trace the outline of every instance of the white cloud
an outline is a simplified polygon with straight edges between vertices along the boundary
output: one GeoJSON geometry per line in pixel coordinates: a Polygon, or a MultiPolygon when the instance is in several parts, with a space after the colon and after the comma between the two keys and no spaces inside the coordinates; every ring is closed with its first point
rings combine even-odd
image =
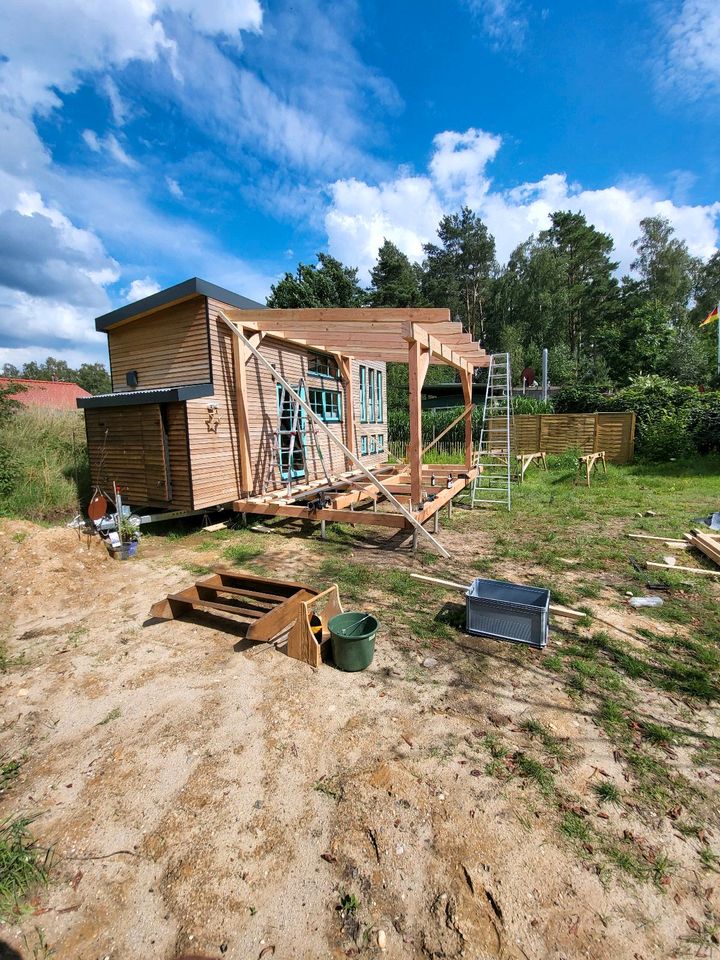
{"type": "Polygon", "coordinates": [[[663,85],[674,87],[689,99],[697,100],[718,94],[720,90],[720,4],[715,0],[684,0],[679,4],[674,1],[665,18],[667,53],[662,67],[661,80],[663,85]]]}
{"type": "Polygon", "coordinates": [[[495,47],[503,47],[520,48],[524,42],[528,28],[528,21],[522,4],[517,0],[466,0],[467,5],[480,21],[482,28],[495,47]]]}
{"type": "Polygon", "coordinates": [[[106,335],[99,334],[96,348],[90,345],[82,345],[72,349],[57,348],[38,341],[32,341],[26,346],[13,348],[0,346],[0,370],[4,364],[12,364],[21,370],[24,364],[32,361],[43,362],[49,355],[60,361],[65,361],[69,367],[76,369],[84,363],[107,362],[107,352],[105,346],[106,335]]]}
{"type": "Polygon", "coordinates": [[[393,178],[374,185],[357,179],[340,179],[330,186],[331,203],[325,218],[329,250],[346,263],[360,266],[361,276],[366,279],[384,237],[391,240],[413,260],[422,260],[422,245],[434,240],[440,217],[466,204],[481,216],[496,239],[498,259],[504,261],[518,243],[548,226],[551,213],[557,210],[582,211],[590,223],[613,236],[622,270],[627,271],[634,256],[632,242],[639,234],[639,220],[657,214],[668,218],[693,254],[708,258],[718,246],[720,202],[706,205],[678,204],[664,197],[647,182],[626,183],[595,190],[569,183],[566,174],[549,174],[536,182],[523,183],[510,190],[495,190],[485,168],[500,148],[501,138],[472,128],[464,133],[446,131],[434,137],[434,150],[426,175],[414,176],[401,168],[393,178]]]}
{"type": "Polygon", "coordinates": [[[122,165],[134,170],[139,166],[138,162],[127,154],[115,135],[111,133],[101,138],[92,130],[86,129],[82,135],[84,141],[91,150],[96,153],[101,153],[106,152],[115,160],[122,165]]]}
{"type": "Polygon", "coordinates": [[[184,195],[183,191],[176,179],[166,176],[166,185],[171,195],[178,199],[183,199],[184,195]]]}
{"type": "Polygon", "coordinates": [[[110,104],[112,114],[114,123],[118,126],[123,126],[127,121],[130,115],[131,111],[129,106],[122,97],[116,83],[110,76],[105,76],[102,81],[101,88],[106,95],[110,104]]]}
{"type": "Polygon", "coordinates": [[[201,0],[169,0],[159,4],[162,8],[187,15],[196,30],[207,35],[222,34],[229,37],[235,37],[242,31],[260,32],[263,18],[262,9],[258,0],[213,0],[209,2],[201,0]]]}
{"type": "Polygon", "coordinates": [[[151,278],[146,276],[145,278],[133,280],[128,288],[122,291],[122,297],[128,302],[134,302],[149,296],[160,291],[161,287],[158,283],[151,278]]]}

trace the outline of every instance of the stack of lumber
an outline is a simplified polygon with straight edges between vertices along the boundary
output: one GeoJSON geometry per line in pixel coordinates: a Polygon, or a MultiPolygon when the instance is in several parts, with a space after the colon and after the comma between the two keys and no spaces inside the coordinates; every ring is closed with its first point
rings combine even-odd
{"type": "MultiPolygon", "coordinates": [[[[635,539],[663,540],[666,546],[671,549],[680,548],[695,548],[720,569],[720,533],[694,529],[689,533],[684,535],[683,540],[668,538],[650,537],[646,535],[629,535],[635,539]]],[[[720,577],[720,570],[674,565],[666,563],[656,563],[647,561],[646,566],[652,569],[661,569],[692,573],[713,577],[720,577]]]]}

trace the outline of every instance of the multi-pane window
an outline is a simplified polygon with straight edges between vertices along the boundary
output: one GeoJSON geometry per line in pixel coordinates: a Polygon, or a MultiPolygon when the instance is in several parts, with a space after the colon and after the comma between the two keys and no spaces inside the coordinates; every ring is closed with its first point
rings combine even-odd
{"type": "Polygon", "coordinates": [[[384,434],[377,434],[377,452],[384,452],[384,434]]]}
{"type": "Polygon", "coordinates": [[[308,372],[316,375],[330,377],[338,380],[339,374],[337,362],[330,356],[319,354],[310,354],[308,361],[308,372]]]}
{"type": "Polygon", "coordinates": [[[383,403],[383,376],[382,372],[361,365],[359,369],[360,393],[360,422],[382,423],[384,418],[383,403]]]}
{"type": "Polygon", "coordinates": [[[368,440],[367,436],[363,435],[360,439],[361,439],[361,455],[367,455],[368,451],[368,440]]]}
{"type": "Polygon", "coordinates": [[[360,394],[360,418],[361,422],[367,422],[368,417],[367,414],[368,410],[367,399],[367,379],[368,369],[362,365],[359,368],[360,394]]]}
{"type": "Polygon", "coordinates": [[[316,388],[309,388],[309,401],[312,411],[322,420],[328,423],[341,422],[341,395],[339,391],[316,388]]]}

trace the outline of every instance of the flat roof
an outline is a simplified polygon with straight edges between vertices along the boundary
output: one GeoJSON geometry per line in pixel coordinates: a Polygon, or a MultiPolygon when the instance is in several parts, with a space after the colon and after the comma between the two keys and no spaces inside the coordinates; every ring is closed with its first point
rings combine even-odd
{"type": "Polygon", "coordinates": [[[206,383],[167,388],[129,391],[77,398],[77,404],[79,408],[94,408],[113,407],[154,403],[176,402],[204,397],[213,395],[214,389],[213,384],[206,383]]]}
{"type": "Polygon", "coordinates": [[[95,319],[96,330],[102,332],[117,324],[148,313],[167,305],[198,295],[215,299],[239,309],[264,309],[265,305],[199,278],[194,277],[100,316],[95,319]]]}

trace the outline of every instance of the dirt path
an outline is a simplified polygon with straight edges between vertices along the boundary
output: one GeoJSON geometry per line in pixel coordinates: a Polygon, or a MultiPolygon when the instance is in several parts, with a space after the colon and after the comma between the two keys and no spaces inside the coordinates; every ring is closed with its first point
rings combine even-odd
{"type": "MultiPolygon", "coordinates": [[[[144,626],[152,602],[193,577],[181,565],[196,556],[185,542],[149,543],[134,562],[117,564],[67,530],[1,522],[1,619],[10,657],[23,657],[0,678],[3,708],[0,754],[25,757],[19,780],[0,796],[0,814],[36,811],[35,834],[56,852],[51,882],[16,925],[0,927],[0,938],[30,958],[39,927],[56,957],[77,960],[180,957],[275,958],[367,957],[412,958],[592,958],[635,960],[682,955],[711,956],[714,946],[689,941],[709,902],[717,910],[714,878],[698,871],[694,849],[667,818],[649,825],[629,809],[591,810],[652,843],[676,864],[670,885],[639,883],[601,873],[559,838],[543,794],[528,779],[501,780],[487,773],[489,735],[499,734],[518,749],[527,741],[519,724],[533,715],[567,747],[553,769],[568,791],[584,792],[598,774],[622,785],[622,771],[606,738],[532,653],[460,635],[453,644],[414,645],[388,612],[371,669],[356,676],[325,667],[315,672],[269,647],[250,644],[200,619],[144,626]]],[[[267,545],[286,565],[277,572],[296,579],[313,566],[316,555],[304,540],[268,535],[267,545]]]]}

